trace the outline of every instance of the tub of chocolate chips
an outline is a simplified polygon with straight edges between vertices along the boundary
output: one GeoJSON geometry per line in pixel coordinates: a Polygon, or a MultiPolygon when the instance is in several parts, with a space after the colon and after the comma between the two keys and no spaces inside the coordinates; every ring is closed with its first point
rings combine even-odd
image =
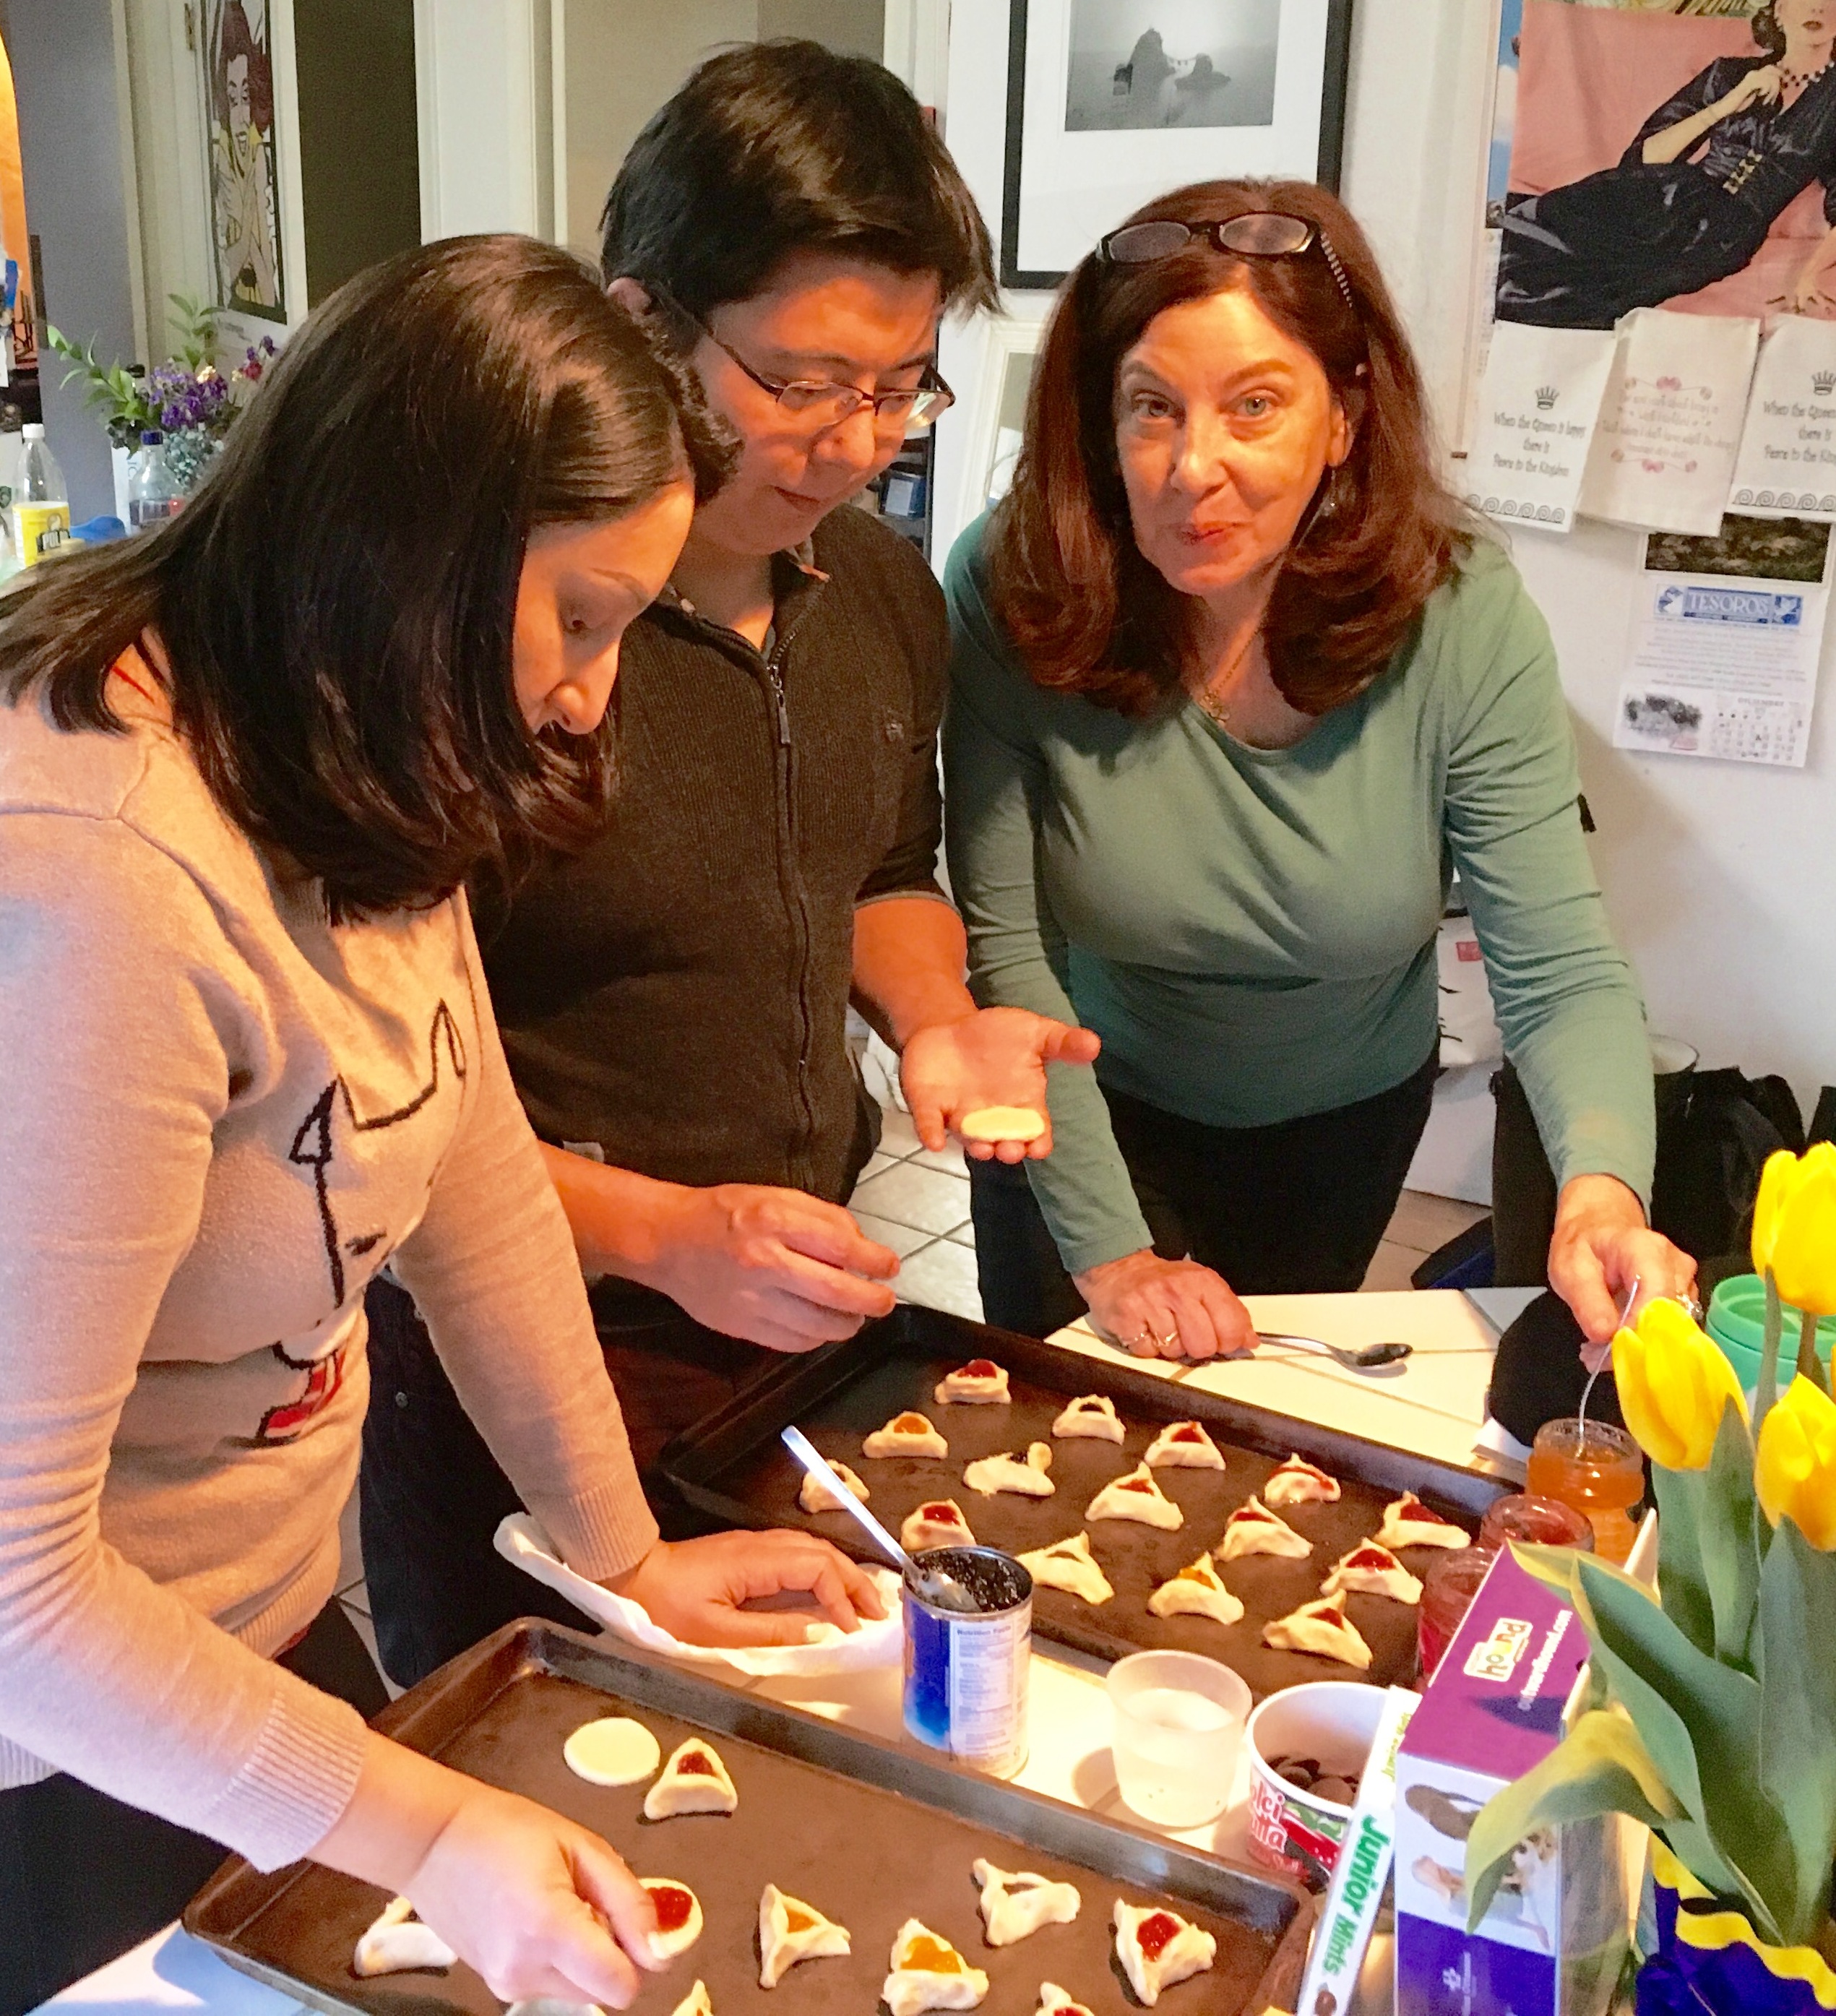
{"type": "Polygon", "coordinates": [[[1385,1697],[1383,1690],[1361,1683],[1322,1682],[1298,1685],[1269,1696],[1252,1712],[1247,1729],[1251,1768],[1251,1852],[1257,1860],[1323,1891],[1329,1881],[1372,1746],[1385,1697]]]}

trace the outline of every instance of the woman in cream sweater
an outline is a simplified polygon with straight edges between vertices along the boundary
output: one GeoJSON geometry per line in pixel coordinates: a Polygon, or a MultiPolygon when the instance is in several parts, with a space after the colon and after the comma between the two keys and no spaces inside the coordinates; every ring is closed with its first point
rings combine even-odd
{"type": "Polygon", "coordinates": [[[616,1856],[584,1830],[400,1748],[300,1675],[337,1671],[337,1516],[352,1487],[365,1402],[364,1291],[384,1264],[414,1294],[462,1400],[572,1566],[638,1599],[679,1636],[706,1640],[780,1636],[791,1621],[740,1614],[747,1595],[805,1587],[850,1629],[873,1591],[833,1550],[791,1535],[661,1544],[635,1476],[564,1219],[504,1067],[461,887],[473,868],[590,829],[610,781],[599,738],[623,628],[661,589],[722,455],[674,374],[579,265],[532,240],[454,240],[387,261],[341,290],[297,334],[185,512],[151,535],[44,568],[0,614],[0,1159],[8,1202],[0,1226],[0,2011],[24,2010],[167,1919],[227,1844],[267,1869],[305,1855],[404,1895],[499,1995],[627,2004],[651,1956],[650,1905],[616,1856]]]}

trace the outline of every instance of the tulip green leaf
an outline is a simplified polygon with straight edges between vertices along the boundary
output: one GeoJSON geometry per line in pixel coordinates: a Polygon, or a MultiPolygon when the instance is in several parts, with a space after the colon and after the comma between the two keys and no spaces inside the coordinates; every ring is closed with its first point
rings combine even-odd
{"type": "Polygon", "coordinates": [[[1762,1557],[1753,1476],[1754,1452],[1751,1436],[1737,1409],[1724,1409],[1711,1463],[1703,1471],[1681,1472],[1654,1465],[1651,1481],[1659,1514],[1660,1576],[1663,1609],[1698,1651],[1742,1672],[1751,1672],[1750,1644],[1758,1601],[1762,1557]]]}
{"type": "Polygon", "coordinates": [[[1476,1816],[1468,1840],[1465,1869],[1468,1899],[1468,1931],[1475,1931],[1507,1873],[1515,1845],[1536,1829],[1590,1820],[1610,1813],[1624,1813],[1654,1828],[1681,1816],[1681,1809],[1629,1720],[1621,1712],[1602,1709],[1580,1715],[1564,1741],[1530,1772],[1496,1795],[1476,1816]]]}
{"type": "Polygon", "coordinates": [[[1578,1605],[1614,1697],[1632,1715],[1658,1767],[1689,1816],[1709,1838],[1715,1853],[1741,1879],[1736,1885],[1754,1910],[1756,1928],[1790,1915],[1796,1892],[1794,1856],[1759,1776],[1760,1688],[1756,1680],[1701,1653],[1668,1618],[1643,1584],[1591,1557],[1579,1557],[1575,1570],[1578,1605]]]}
{"type": "Polygon", "coordinates": [[[1778,1913],[1785,1937],[1793,1942],[1811,1940],[1828,1913],[1833,1858],[1836,1858],[1836,1746],[1830,1741],[1836,1717],[1836,1579],[1831,1559],[1813,1548],[1794,1522],[1787,1519],[1778,1528],[1766,1558],[1759,1597],[1761,1723],[1759,1777],[1793,1850],[1795,1892],[1788,1910],[1780,1899],[1778,1913]]]}

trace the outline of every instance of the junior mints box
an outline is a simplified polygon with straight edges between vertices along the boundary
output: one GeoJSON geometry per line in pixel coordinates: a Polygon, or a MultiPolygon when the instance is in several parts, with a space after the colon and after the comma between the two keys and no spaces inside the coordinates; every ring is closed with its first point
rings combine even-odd
{"type": "Polygon", "coordinates": [[[1466,1843],[1474,1819],[1493,1794],[1537,1764],[1561,1740],[1564,1710],[1588,1654],[1586,1635],[1572,1611],[1504,1554],[1496,1562],[1413,1715],[1398,1757],[1395,1859],[1397,2016],[1600,2016],[1607,2007],[1625,1952],[1629,1928],[1623,1853],[1618,1824],[1604,1820],[1537,1833],[1519,1845],[1510,1870],[1476,1934],[1467,1933],[1466,1843]]]}

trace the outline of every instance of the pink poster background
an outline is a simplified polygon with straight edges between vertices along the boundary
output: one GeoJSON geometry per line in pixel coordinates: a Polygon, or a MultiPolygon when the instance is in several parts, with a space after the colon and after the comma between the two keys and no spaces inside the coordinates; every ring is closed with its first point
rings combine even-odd
{"type": "MultiPolygon", "coordinates": [[[[1568,0],[1525,0],[1509,189],[1514,195],[1537,195],[1615,165],[1647,117],[1718,56],[1756,53],[1747,23],[1742,20],[1690,17],[1571,5],[1568,0]]],[[[1826,230],[1821,184],[1812,183],[1782,212],[1755,258],[1741,272],[1662,304],[1672,310],[1759,318],[1782,311],[1781,297],[1826,230]]]]}

